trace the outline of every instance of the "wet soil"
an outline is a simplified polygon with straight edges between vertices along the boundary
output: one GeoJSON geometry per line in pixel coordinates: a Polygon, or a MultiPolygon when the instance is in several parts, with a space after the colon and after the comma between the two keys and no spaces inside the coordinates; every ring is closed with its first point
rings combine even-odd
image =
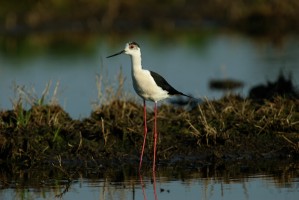
{"type": "MultiPolygon", "coordinates": [[[[158,112],[158,121],[159,139],[157,156],[159,166],[172,166],[186,163],[190,166],[201,165],[205,163],[228,162],[242,160],[250,161],[275,159],[282,160],[299,158],[299,100],[292,98],[276,97],[270,100],[261,100],[245,99],[238,96],[229,96],[213,101],[208,100],[187,109],[180,108],[170,105],[160,105],[158,112]]],[[[63,163],[67,165],[83,165],[87,167],[99,166],[108,168],[125,164],[138,165],[143,137],[143,109],[141,105],[131,101],[114,100],[91,113],[90,117],[80,120],[74,120],[58,105],[39,105],[33,106],[27,111],[20,106],[12,110],[0,111],[0,165],[19,168],[29,168],[35,166],[59,164],[63,163]]],[[[148,109],[148,136],[144,159],[145,165],[150,164],[152,160],[152,148],[153,140],[152,135],[153,113],[148,109]]]]}

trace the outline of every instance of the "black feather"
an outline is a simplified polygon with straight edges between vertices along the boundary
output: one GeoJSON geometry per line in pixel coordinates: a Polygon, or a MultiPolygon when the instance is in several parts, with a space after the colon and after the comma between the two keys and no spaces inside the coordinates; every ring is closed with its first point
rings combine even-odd
{"type": "Polygon", "coordinates": [[[181,95],[189,97],[191,96],[186,95],[181,92],[178,91],[171,86],[162,76],[155,72],[151,71],[150,70],[151,75],[158,86],[162,88],[163,90],[167,91],[169,95],[181,95]]]}

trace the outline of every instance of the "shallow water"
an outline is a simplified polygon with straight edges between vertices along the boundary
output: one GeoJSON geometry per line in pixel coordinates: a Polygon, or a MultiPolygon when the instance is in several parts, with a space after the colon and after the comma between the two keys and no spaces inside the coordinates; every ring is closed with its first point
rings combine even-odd
{"type": "Polygon", "coordinates": [[[178,167],[158,168],[157,172],[153,173],[149,170],[141,173],[141,175],[135,172],[134,168],[125,168],[115,171],[112,169],[103,170],[91,169],[84,169],[80,172],[66,171],[66,173],[73,173],[78,175],[69,182],[61,177],[61,172],[48,172],[49,168],[43,171],[37,171],[33,173],[28,172],[20,173],[18,178],[13,180],[7,180],[8,176],[1,174],[1,182],[0,199],[52,199],[57,198],[77,200],[84,199],[97,200],[95,199],[108,200],[116,199],[125,200],[144,199],[177,200],[186,199],[186,197],[191,200],[200,199],[225,199],[229,200],[246,199],[268,199],[279,200],[283,199],[294,200],[299,198],[299,167],[298,163],[291,163],[285,164],[277,162],[273,163],[269,166],[264,163],[258,163],[255,165],[239,164],[227,165],[223,164],[216,166],[202,166],[194,168],[178,167]],[[38,176],[31,176],[36,173],[38,176]]]}
{"type": "MultiPolygon", "coordinates": [[[[55,85],[59,81],[59,89],[57,95],[59,104],[74,118],[88,117],[93,107],[93,103],[97,104],[103,102],[98,97],[96,82],[96,74],[103,76],[104,82],[102,86],[106,88],[111,85],[117,86],[116,79],[121,67],[125,77],[124,90],[135,97],[130,76],[130,58],[125,55],[108,59],[105,57],[123,49],[126,42],[134,40],[141,46],[144,67],[160,73],[177,89],[185,93],[199,97],[218,98],[222,96],[224,92],[216,92],[209,89],[209,80],[214,79],[232,78],[244,82],[244,87],[236,91],[242,95],[247,96],[249,88],[257,84],[266,83],[267,80],[274,81],[282,68],[286,74],[291,73],[296,85],[298,85],[299,69],[299,38],[295,36],[287,36],[278,41],[255,39],[242,35],[224,32],[202,34],[184,34],[173,37],[154,36],[150,34],[138,34],[116,39],[100,35],[90,40],[86,39],[75,45],[61,42],[57,46],[51,45],[45,46],[47,40],[33,36],[20,42],[17,48],[10,51],[0,51],[0,109],[7,109],[12,108],[13,100],[17,100],[14,93],[15,85],[24,86],[39,98],[49,81],[53,81],[48,100],[53,96],[55,85]]],[[[4,39],[4,43],[11,44],[4,39]]]]}

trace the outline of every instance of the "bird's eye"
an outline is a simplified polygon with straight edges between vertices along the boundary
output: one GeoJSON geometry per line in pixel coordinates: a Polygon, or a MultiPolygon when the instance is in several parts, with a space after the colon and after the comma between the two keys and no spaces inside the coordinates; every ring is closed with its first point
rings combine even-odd
{"type": "Polygon", "coordinates": [[[129,48],[132,49],[134,48],[134,45],[130,45],[129,48]]]}

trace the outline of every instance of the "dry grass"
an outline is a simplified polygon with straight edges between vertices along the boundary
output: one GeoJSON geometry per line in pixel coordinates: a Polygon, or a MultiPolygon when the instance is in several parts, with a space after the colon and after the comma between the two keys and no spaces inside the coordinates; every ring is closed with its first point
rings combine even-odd
{"type": "Polygon", "coordinates": [[[198,124],[202,124],[203,129],[205,132],[206,137],[216,138],[214,137],[227,138],[236,133],[241,134],[253,134],[251,135],[267,134],[274,135],[280,133],[287,133],[297,131],[299,127],[298,121],[299,123],[298,109],[294,109],[299,106],[298,100],[292,100],[278,97],[273,101],[267,101],[263,104],[258,104],[254,101],[233,96],[226,97],[218,101],[208,101],[199,107],[199,111],[200,115],[198,124]]]}
{"type": "MultiPolygon", "coordinates": [[[[18,87],[19,97],[15,102],[13,110],[0,112],[0,160],[8,160],[30,166],[32,163],[45,162],[49,160],[54,160],[58,156],[64,159],[79,159],[96,163],[103,159],[108,160],[112,159],[119,160],[130,158],[137,161],[143,137],[143,112],[142,105],[137,103],[133,100],[124,99],[122,89],[124,79],[121,72],[118,77],[119,84],[116,90],[105,87],[98,81],[99,95],[99,102],[102,102],[87,119],[73,120],[53,99],[57,99],[58,83],[53,92],[53,98],[48,97],[50,84],[47,85],[45,90],[40,98],[25,91],[23,87],[18,87]],[[29,109],[24,109],[24,100],[31,105],[29,109]],[[103,95],[109,93],[109,99],[103,95]],[[103,88],[107,91],[102,92],[103,88]]],[[[158,155],[159,159],[171,159],[179,155],[214,155],[219,158],[229,155],[267,155],[271,152],[277,152],[276,156],[283,154],[298,156],[299,128],[299,100],[279,97],[272,100],[256,101],[235,96],[227,96],[219,100],[212,101],[207,99],[201,104],[188,111],[171,105],[160,105],[158,113],[159,147],[158,155]]],[[[148,129],[149,133],[145,156],[149,158],[152,156],[152,135],[153,112],[148,110],[148,129]]]]}

